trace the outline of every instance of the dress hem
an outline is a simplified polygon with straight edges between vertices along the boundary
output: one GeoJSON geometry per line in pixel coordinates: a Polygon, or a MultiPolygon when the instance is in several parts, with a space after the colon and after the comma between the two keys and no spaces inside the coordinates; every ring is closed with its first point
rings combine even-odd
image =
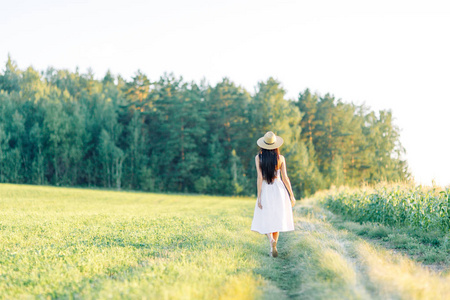
{"type": "Polygon", "coordinates": [[[295,231],[295,229],[278,230],[267,232],[262,233],[262,232],[252,229],[251,230],[251,231],[256,232],[262,234],[266,234],[276,232],[284,232],[295,231]]]}

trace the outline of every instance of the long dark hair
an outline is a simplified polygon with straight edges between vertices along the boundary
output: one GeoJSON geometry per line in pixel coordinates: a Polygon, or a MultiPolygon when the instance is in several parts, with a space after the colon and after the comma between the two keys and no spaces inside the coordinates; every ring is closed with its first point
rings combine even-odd
{"type": "Polygon", "coordinates": [[[279,168],[280,159],[279,158],[280,153],[278,148],[271,150],[263,149],[261,148],[259,155],[260,162],[260,166],[262,173],[263,179],[265,179],[269,184],[273,183],[274,180],[276,176],[276,172],[279,168]]]}

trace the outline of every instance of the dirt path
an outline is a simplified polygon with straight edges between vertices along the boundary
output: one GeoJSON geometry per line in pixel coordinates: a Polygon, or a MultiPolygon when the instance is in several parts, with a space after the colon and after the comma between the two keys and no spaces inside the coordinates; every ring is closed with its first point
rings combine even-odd
{"type": "Polygon", "coordinates": [[[294,299],[450,299],[450,278],[440,276],[417,263],[400,254],[385,249],[381,246],[370,243],[345,230],[339,230],[335,228],[327,221],[333,215],[315,204],[313,200],[308,200],[296,206],[295,211],[296,232],[280,234],[279,247],[279,257],[268,262],[266,277],[274,287],[271,292],[263,292],[263,298],[272,299],[294,299]]]}

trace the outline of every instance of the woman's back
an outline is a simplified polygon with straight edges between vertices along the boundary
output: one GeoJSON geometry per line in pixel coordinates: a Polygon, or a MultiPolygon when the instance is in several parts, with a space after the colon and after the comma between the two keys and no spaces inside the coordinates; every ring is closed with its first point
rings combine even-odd
{"type": "Polygon", "coordinates": [[[259,166],[261,170],[264,181],[265,179],[268,183],[272,183],[275,178],[280,176],[277,171],[281,168],[282,160],[280,156],[280,153],[278,148],[274,149],[261,149],[261,150],[258,156],[259,158],[259,166]]]}

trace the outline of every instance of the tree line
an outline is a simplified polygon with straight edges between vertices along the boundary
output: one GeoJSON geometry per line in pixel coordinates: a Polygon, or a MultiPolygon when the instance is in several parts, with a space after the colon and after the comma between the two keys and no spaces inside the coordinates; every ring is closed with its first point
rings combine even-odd
{"type": "Polygon", "coordinates": [[[0,74],[0,182],[97,187],[164,192],[178,192],[235,195],[254,195],[256,188],[256,173],[254,158],[258,151],[256,140],[270,130],[285,138],[285,143],[280,149],[287,159],[288,173],[297,197],[308,195],[332,185],[373,183],[384,180],[403,180],[409,177],[406,164],[402,157],[404,150],[399,141],[399,128],[394,125],[391,111],[375,112],[366,107],[343,102],[329,94],[322,96],[307,89],[299,94],[298,99],[289,100],[280,82],[272,78],[258,83],[253,94],[226,78],[213,86],[204,82],[188,82],[171,74],[165,74],[153,82],[139,70],[130,81],[109,72],[101,79],[95,79],[92,70],[85,73],[50,68],[40,72],[30,67],[22,71],[9,56],[5,67],[0,74]]]}

